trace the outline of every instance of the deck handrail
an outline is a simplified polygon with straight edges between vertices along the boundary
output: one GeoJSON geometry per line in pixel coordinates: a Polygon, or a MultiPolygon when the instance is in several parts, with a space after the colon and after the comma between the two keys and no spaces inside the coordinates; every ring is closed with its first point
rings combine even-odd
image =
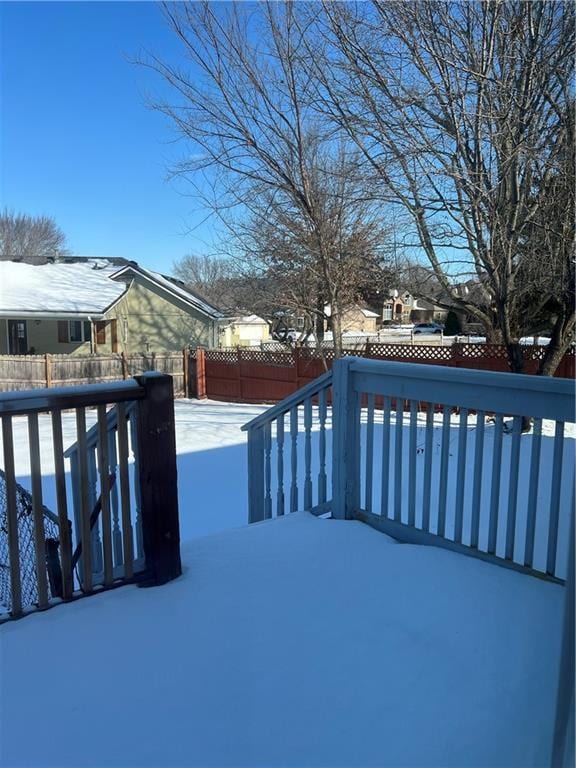
{"type": "Polygon", "coordinates": [[[250,421],[241,426],[241,430],[244,431],[270,423],[280,416],[289,412],[292,407],[300,405],[308,398],[316,394],[330,385],[332,381],[332,371],[330,370],[310,382],[254,418],[250,421]]]}
{"type": "Polygon", "coordinates": [[[412,363],[381,361],[356,357],[344,358],[352,373],[374,377],[371,382],[365,381],[362,385],[371,387],[361,391],[384,395],[385,386],[408,399],[422,397],[421,383],[425,382],[428,391],[424,394],[438,404],[454,404],[454,395],[458,395],[460,407],[472,408],[485,407],[487,398],[494,401],[509,415],[523,415],[527,413],[532,416],[573,422],[575,415],[574,383],[570,380],[505,372],[483,371],[464,368],[452,368],[412,363]]]}
{"type": "Polygon", "coordinates": [[[39,389],[0,393],[0,416],[7,415],[14,416],[45,412],[57,409],[63,410],[94,406],[113,402],[117,403],[144,399],[146,390],[134,380],[114,382],[106,385],[98,384],[47,389],[39,389]]]}

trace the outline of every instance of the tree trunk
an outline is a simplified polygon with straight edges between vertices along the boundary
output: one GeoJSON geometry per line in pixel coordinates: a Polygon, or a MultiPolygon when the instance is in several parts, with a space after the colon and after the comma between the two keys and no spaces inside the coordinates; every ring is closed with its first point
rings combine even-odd
{"type": "Polygon", "coordinates": [[[341,358],[343,349],[342,344],[342,331],[340,309],[333,303],[331,306],[331,313],[334,353],[335,358],[341,358]]]}

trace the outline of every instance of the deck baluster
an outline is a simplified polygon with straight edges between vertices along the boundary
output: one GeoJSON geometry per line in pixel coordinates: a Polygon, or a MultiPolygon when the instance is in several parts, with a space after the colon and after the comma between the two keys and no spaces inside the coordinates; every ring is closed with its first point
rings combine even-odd
{"type": "Polygon", "coordinates": [[[471,546],[477,548],[479,543],[480,516],[482,488],[483,452],[484,446],[485,424],[485,411],[478,411],[477,415],[475,437],[475,446],[474,467],[471,524],[471,546]]]}
{"type": "Polygon", "coordinates": [[[428,532],[430,531],[431,486],[433,455],[434,414],[436,405],[433,403],[428,403],[428,407],[426,415],[426,426],[424,456],[423,498],[422,529],[428,532]]]}
{"type": "Polygon", "coordinates": [[[312,492],[313,490],[311,474],[311,439],[312,417],[312,398],[308,397],[304,402],[304,416],[305,438],[305,469],[304,492],[304,509],[309,511],[312,507],[312,492]]]}
{"type": "Polygon", "coordinates": [[[35,554],[35,561],[37,580],[38,607],[42,608],[48,606],[48,585],[46,569],[46,552],[44,522],[42,495],[42,480],[39,436],[38,413],[28,415],[28,423],[30,458],[33,514],[35,554]]]}
{"type": "Polygon", "coordinates": [[[403,446],[403,422],[404,398],[396,398],[396,405],[395,436],[395,460],[394,483],[394,520],[401,523],[403,490],[402,487],[402,474],[403,458],[402,454],[403,446]]]}
{"type": "Polygon", "coordinates": [[[290,424],[291,446],[291,479],[290,502],[290,512],[295,512],[298,508],[298,495],[297,472],[297,467],[298,463],[297,454],[298,422],[298,408],[294,407],[290,409],[290,424]]]}
{"type": "Polygon", "coordinates": [[[319,442],[319,463],[318,486],[318,503],[323,505],[326,501],[327,485],[326,462],[326,432],[327,406],[326,389],[321,389],[319,393],[319,421],[320,425],[319,442]]]}
{"type": "Polygon", "coordinates": [[[457,543],[462,543],[465,481],[466,457],[467,447],[468,425],[468,410],[463,408],[460,410],[459,425],[458,450],[456,488],[454,539],[457,543]]]}
{"type": "Polygon", "coordinates": [[[513,420],[512,438],[512,442],[510,462],[509,485],[508,508],[506,518],[506,534],[505,557],[510,560],[514,560],[514,549],[517,507],[519,467],[521,429],[522,418],[516,415],[513,420]]]}
{"type": "Polygon", "coordinates": [[[560,497],[562,473],[562,466],[564,442],[564,423],[556,420],[555,429],[552,477],[549,519],[547,560],[546,572],[551,575],[555,574],[556,567],[558,536],[558,530],[560,507],[560,497]]]}
{"type": "Polygon", "coordinates": [[[375,396],[369,393],[367,403],[367,425],[366,448],[366,459],[365,464],[366,468],[365,483],[365,510],[372,512],[373,474],[374,435],[375,396]]]}
{"type": "Polygon", "coordinates": [[[263,428],[264,434],[264,470],[265,487],[264,510],[264,515],[265,519],[271,519],[272,515],[271,479],[271,450],[272,446],[271,435],[271,424],[269,423],[263,428]]]}
{"type": "Polygon", "coordinates": [[[451,408],[447,405],[443,405],[442,433],[441,452],[440,475],[438,509],[437,531],[440,536],[445,537],[448,476],[449,461],[451,408]]]}
{"type": "Polygon", "coordinates": [[[410,418],[409,459],[409,482],[408,505],[408,525],[415,525],[416,501],[417,465],[417,436],[418,432],[417,423],[417,402],[414,400],[410,400],[410,418]]]}
{"type": "Polygon", "coordinates": [[[492,479],[490,503],[489,536],[488,537],[488,552],[492,554],[496,553],[498,521],[498,515],[500,491],[501,465],[503,425],[503,418],[502,414],[496,414],[494,429],[493,454],[492,471],[492,479]]]}
{"type": "Polygon", "coordinates": [[[390,465],[390,433],[391,411],[391,400],[389,396],[384,396],[383,401],[383,420],[382,443],[382,476],[381,499],[381,516],[387,518],[389,513],[389,487],[390,465]]]}
{"type": "Polygon", "coordinates": [[[2,416],[2,440],[5,480],[6,510],[11,597],[11,616],[19,616],[22,611],[22,596],[20,566],[18,519],[16,488],[13,433],[11,416],[2,416]]]}
{"type": "Polygon", "coordinates": [[[284,413],[277,418],[276,438],[277,442],[277,516],[283,516],[285,509],[284,484],[284,413]]]}
{"type": "Polygon", "coordinates": [[[524,559],[524,565],[532,567],[534,563],[534,552],[536,520],[540,467],[540,461],[542,430],[542,419],[534,419],[532,434],[532,443],[530,467],[530,479],[528,499],[527,521],[525,542],[524,559]]]}

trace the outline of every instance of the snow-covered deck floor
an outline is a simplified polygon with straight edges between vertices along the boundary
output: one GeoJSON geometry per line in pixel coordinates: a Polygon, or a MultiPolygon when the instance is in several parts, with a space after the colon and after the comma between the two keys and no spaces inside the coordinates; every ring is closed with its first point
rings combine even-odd
{"type": "Polygon", "coordinates": [[[357,766],[532,766],[546,763],[551,738],[560,629],[562,588],[539,580],[438,549],[397,544],[360,523],[317,519],[301,513],[199,539],[183,545],[184,577],[158,589],[123,588],[4,626],[1,639],[2,698],[0,763],[4,766],[357,766]]]}

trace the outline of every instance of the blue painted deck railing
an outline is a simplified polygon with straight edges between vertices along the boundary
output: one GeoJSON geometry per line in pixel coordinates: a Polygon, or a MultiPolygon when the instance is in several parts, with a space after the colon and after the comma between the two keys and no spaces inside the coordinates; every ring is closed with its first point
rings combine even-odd
{"type": "Polygon", "coordinates": [[[570,519],[574,508],[574,442],[565,440],[565,424],[574,422],[575,400],[573,382],[541,377],[376,361],[349,357],[336,361],[332,370],[245,425],[248,434],[249,470],[249,522],[257,522],[288,511],[305,510],[318,514],[330,512],[334,518],[361,520],[400,541],[440,546],[554,580],[564,580],[567,564],[570,519]],[[522,416],[534,419],[530,434],[522,434],[522,416]]]}

